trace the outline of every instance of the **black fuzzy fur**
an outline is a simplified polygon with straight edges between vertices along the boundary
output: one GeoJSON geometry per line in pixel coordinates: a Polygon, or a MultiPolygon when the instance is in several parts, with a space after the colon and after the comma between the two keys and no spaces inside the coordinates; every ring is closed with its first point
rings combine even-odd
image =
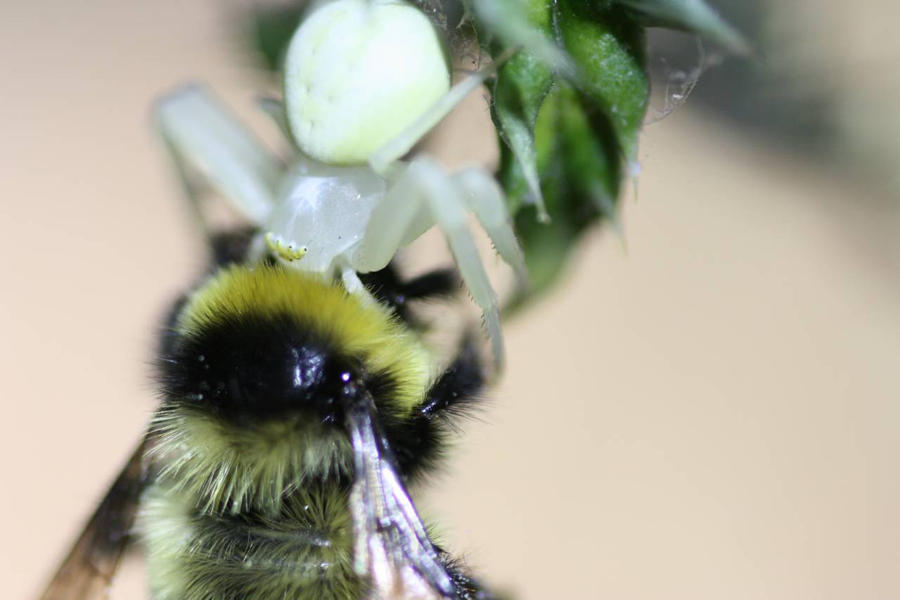
{"type": "Polygon", "coordinates": [[[383,304],[387,306],[400,318],[410,326],[421,327],[421,322],[416,318],[411,306],[411,301],[437,299],[452,296],[459,288],[460,283],[456,272],[451,269],[435,270],[406,281],[401,279],[395,266],[391,263],[383,269],[371,273],[361,274],[360,278],[370,292],[383,304]]]}
{"type": "Polygon", "coordinates": [[[209,410],[217,416],[243,423],[250,419],[268,418],[294,411],[309,412],[326,421],[334,422],[337,418],[335,403],[341,384],[341,373],[358,372],[360,366],[351,359],[338,355],[329,344],[289,315],[264,316],[250,314],[237,317],[221,318],[198,331],[168,344],[168,352],[160,360],[162,386],[165,399],[171,404],[184,403],[209,410]]]}
{"type": "Polygon", "coordinates": [[[416,408],[411,416],[399,421],[389,421],[384,424],[387,435],[397,460],[400,471],[408,479],[435,469],[442,456],[449,431],[453,424],[453,418],[463,415],[476,404],[485,385],[485,373],[475,339],[466,335],[456,357],[450,365],[434,383],[421,404],[416,408]]]}

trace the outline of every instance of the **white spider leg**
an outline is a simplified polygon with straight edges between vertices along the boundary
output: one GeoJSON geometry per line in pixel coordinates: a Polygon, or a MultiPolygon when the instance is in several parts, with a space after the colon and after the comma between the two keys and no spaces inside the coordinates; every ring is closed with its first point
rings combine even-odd
{"type": "Polygon", "coordinates": [[[192,169],[198,171],[208,180],[209,184],[223,195],[236,210],[257,224],[262,223],[271,211],[276,190],[282,174],[282,168],[277,159],[217,100],[201,85],[189,85],[161,99],[155,109],[155,117],[161,133],[167,143],[193,203],[197,203],[197,194],[186,175],[192,169]]]}
{"type": "Polygon", "coordinates": [[[521,281],[528,281],[524,255],[513,230],[511,218],[506,207],[502,190],[493,178],[481,168],[468,168],[454,175],[453,178],[466,193],[465,197],[468,206],[488,235],[501,258],[514,269],[521,281]]]}
{"type": "Polygon", "coordinates": [[[498,368],[502,368],[504,360],[504,350],[500,322],[498,300],[485,270],[468,226],[466,205],[462,197],[462,191],[456,184],[439,166],[428,158],[416,158],[409,166],[410,176],[421,191],[435,223],[444,233],[463,280],[473,300],[482,311],[485,327],[491,342],[494,358],[498,368]]]}
{"type": "Polygon", "coordinates": [[[385,267],[395,255],[398,249],[411,242],[428,229],[433,223],[427,212],[421,189],[417,186],[413,175],[415,168],[415,162],[403,171],[372,210],[364,235],[351,262],[359,272],[372,272],[385,267]]]}
{"type": "Polygon", "coordinates": [[[347,292],[354,295],[358,298],[365,304],[377,304],[378,302],[365,286],[359,276],[357,271],[346,262],[339,267],[342,282],[347,292]]]}
{"type": "Polygon", "coordinates": [[[277,99],[269,97],[258,97],[256,101],[258,108],[269,117],[284,137],[285,140],[292,140],[283,102],[277,99]]]}
{"type": "Polygon", "coordinates": [[[351,262],[360,273],[376,270],[387,265],[399,248],[412,241],[433,225],[437,225],[444,233],[463,279],[474,302],[482,310],[485,326],[492,344],[493,353],[498,366],[502,365],[504,353],[499,316],[498,300],[485,271],[467,223],[467,206],[461,196],[466,192],[435,163],[426,157],[418,157],[408,165],[372,212],[362,241],[351,262]]]}

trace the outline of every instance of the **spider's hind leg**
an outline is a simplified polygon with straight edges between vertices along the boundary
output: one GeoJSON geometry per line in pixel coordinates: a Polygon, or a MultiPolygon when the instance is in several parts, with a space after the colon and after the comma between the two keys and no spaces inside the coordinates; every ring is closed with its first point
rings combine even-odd
{"type": "Polygon", "coordinates": [[[471,191],[446,174],[440,166],[428,157],[418,157],[407,166],[372,212],[359,250],[352,262],[357,271],[363,272],[379,270],[389,263],[397,249],[413,241],[434,224],[443,232],[461,277],[472,299],[482,312],[486,331],[491,342],[495,364],[502,367],[504,352],[500,322],[499,301],[486,272],[468,225],[469,208],[465,195],[471,191]]]}
{"type": "Polygon", "coordinates": [[[505,203],[503,191],[492,177],[482,168],[468,168],[454,175],[453,178],[466,193],[466,201],[469,209],[475,216],[488,235],[498,254],[512,268],[523,283],[527,281],[527,272],[524,255],[514,231],[512,220],[505,203]]]}
{"type": "Polygon", "coordinates": [[[504,361],[504,348],[500,323],[499,302],[483,264],[468,225],[468,206],[464,198],[465,190],[433,161],[423,156],[411,162],[408,171],[422,195],[433,221],[444,234],[461,276],[472,299],[482,311],[484,326],[490,340],[495,363],[500,370],[504,361]]]}

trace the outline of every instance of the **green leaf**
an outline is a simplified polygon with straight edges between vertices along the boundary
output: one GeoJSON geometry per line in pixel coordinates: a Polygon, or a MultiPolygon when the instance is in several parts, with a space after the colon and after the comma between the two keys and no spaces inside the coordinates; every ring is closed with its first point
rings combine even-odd
{"type": "Polygon", "coordinates": [[[557,24],[564,47],[576,64],[579,73],[574,82],[610,120],[626,159],[633,162],[636,158],[638,137],[646,111],[649,93],[649,82],[646,70],[646,42],[643,28],[621,9],[592,7],[579,0],[559,0],[557,7],[557,24]]]}
{"type": "MultiPolygon", "coordinates": [[[[536,124],[535,133],[539,169],[547,210],[551,219],[549,223],[541,223],[534,208],[524,206],[515,215],[516,230],[525,252],[531,287],[521,292],[506,309],[515,309],[546,290],[564,273],[567,260],[577,241],[601,218],[615,218],[615,202],[621,182],[621,150],[616,141],[616,136],[604,112],[581,92],[565,82],[559,82],[544,101],[536,124]]],[[[508,150],[501,155],[501,180],[514,195],[521,176],[518,164],[508,150]]]]}
{"type": "Polygon", "coordinates": [[[615,0],[619,3],[632,9],[641,15],[645,24],[649,26],[659,26],[685,30],[699,34],[717,43],[738,54],[749,54],[749,46],[743,36],[725,21],[703,0],[615,0]]]}
{"type": "Polygon", "coordinates": [[[537,164],[537,154],[534,141],[534,129],[540,107],[553,82],[553,73],[547,65],[529,52],[520,51],[501,67],[496,78],[493,90],[492,117],[498,126],[498,133],[507,148],[511,151],[519,165],[519,172],[529,192],[520,196],[519,201],[536,205],[540,219],[546,221],[547,217],[540,186],[537,164]]]}
{"type": "MultiPolygon", "coordinates": [[[[475,19],[484,42],[498,37],[507,47],[521,47],[547,66],[559,72],[572,73],[572,66],[567,55],[554,42],[551,36],[546,35],[551,26],[550,11],[553,4],[552,0],[467,0],[466,5],[467,10],[475,19]]],[[[495,59],[500,51],[491,53],[495,59]]]]}
{"type": "Polygon", "coordinates": [[[289,43],[306,9],[306,0],[300,0],[289,4],[277,6],[254,6],[250,12],[249,18],[251,45],[260,55],[266,69],[272,72],[277,72],[281,67],[281,63],[289,43]]]}
{"type": "Polygon", "coordinates": [[[649,84],[645,68],[646,57],[644,31],[630,12],[610,2],[589,4],[579,0],[556,0],[548,8],[551,37],[569,55],[575,73],[559,76],[529,53],[498,76],[494,99],[494,117],[502,140],[500,178],[507,193],[517,232],[525,252],[531,287],[518,295],[511,306],[517,307],[549,288],[563,272],[572,249],[584,233],[602,219],[614,219],[625,166],[636,160],[638,138],[648,103],[649,84]],[[530,207],[534,174],[528,171],[530,164],[534,166],[550,221],[542,220],[539,208],[530,207]],[[534,134],[531,139],[522,136],[535,154],[525,156],[512,140],[523,131],[534,134]]]}

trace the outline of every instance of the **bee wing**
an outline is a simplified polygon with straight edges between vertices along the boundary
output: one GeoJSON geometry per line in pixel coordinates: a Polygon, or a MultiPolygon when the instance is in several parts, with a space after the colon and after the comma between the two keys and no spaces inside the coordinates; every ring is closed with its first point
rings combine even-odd
{"type": "Polygon", "coordinates": [[[134,452],[99,505],[65,559],[42,594],[39,600],[93,600],[106,598],[112,578],[118,566],[120,559],[130,540],[130,533],[138,505],[139,497],[147,477],[144,458],[147,443],[145,439],[134,452]]]}
{"type": "Polygon", "coordinates": [[[348,412],[347,423],[354,452],[355,478],[350,499],[354,533],[354,567],[358,575],[370,579],[374,600],[438,600],[457,597],[455,586],[434,545],[431,541],[410,497],[394,467],[395,461],[377,422],[373,417],[375,408],[370,395],[367,400],[351,408],[348,412]]]}

